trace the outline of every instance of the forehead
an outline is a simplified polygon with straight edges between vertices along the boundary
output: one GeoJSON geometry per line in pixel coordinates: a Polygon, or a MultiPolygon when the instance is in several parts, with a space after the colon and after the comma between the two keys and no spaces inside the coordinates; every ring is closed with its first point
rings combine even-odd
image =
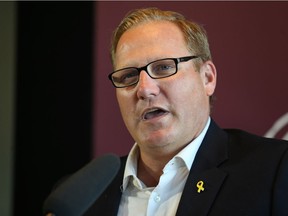
{"type": "Polygon", "coordinates": [[[150,21],[133,27],[125,32],[121,37],[119,41],[117,46],[115,58],[115,62],[117,67],[132,66],[127,63],[134,64],[133,60],[134,61],[140,64],[148,63],[150,61],[156,60],[160,58],[173,57],[177,56],[179,52],[179,54],[187,54],[189,53],[185,42],[183,34],[180,29],[177,25],[171,22],[167,21],[150,21]],[[144,62],[138,62],[142,60],[144,62]]]}

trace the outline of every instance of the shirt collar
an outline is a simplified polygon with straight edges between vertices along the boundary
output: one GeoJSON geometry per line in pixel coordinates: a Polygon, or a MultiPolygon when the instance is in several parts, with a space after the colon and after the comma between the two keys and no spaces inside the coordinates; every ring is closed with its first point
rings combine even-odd
{"type": "MultiPolygon", "coordinates": [[[[205,126],[201,133],[183,149],[176,155],[170,160],[179,160],[184,162],[186,167],[189,172],[191,168],[194,161],[194,159],[199,148],[204,138],[209,127],[211,121],[210,117],[209,117],[205,126]]],[[[128,184],[131,178],[136,181],[139,181],[137,185],[141,185],[141,184],[137,177],[137,171],[139,152],[139,148],[137,144],[138,143],[135,143],[130,151],[129,155],[128,156],[125,168],[123,180],[122,191],[126,190],[128,184]]]]}
{"type": "Polygon", "coordinates": [[[137,179],[137,172],[138,162],[139,152],[139,148],[137,144],[138,143],[135,143],[130,151],[130,152],[128,156],[125,168],[123,182],[122,189],[123,191],[126,189],[130,179],[131,178],[137,179]]]}

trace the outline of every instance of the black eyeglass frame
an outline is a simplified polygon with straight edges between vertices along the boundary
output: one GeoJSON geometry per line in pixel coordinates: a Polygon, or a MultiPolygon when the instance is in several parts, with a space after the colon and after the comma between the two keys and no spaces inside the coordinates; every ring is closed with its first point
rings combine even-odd
{"type": "Polygon", "coordinates": [[[109,74],[108,77],[111,81],[114,87],[119,88],[123,88],[131,86],[137,84],[139,81],[139,76],[140,72],[144,70],[152,79],[160,79],[168,77],[175,75],[178,71],[178,64],[182,62],[187,62],[187,61],[201,57],[200,55],[195,55],[191,56],[188,56],[176,58],[169,58],[159,59],[151,62],[144,66],[139,68],[135,67],[128,67],[117,70],[109,74]],[[148,71],[148,67],[149,65],[159,61],[163,61],[164,60],[173,60],[175,63],[175,68],[176,68],[175,72],[166,76],[162,77],[153,77],[148,71]],[[125,69],[136,69],[138,72],[138,80],[128,85],[122,86],[117,86],[114,82],[112,76],[116,73],[123,70],[127,70],[125,69]]]}

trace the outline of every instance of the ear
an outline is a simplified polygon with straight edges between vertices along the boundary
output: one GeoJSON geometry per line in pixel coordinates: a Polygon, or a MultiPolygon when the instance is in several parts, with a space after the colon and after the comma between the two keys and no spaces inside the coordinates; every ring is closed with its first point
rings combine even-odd
{"type": "Polygon", "coordinates": [[[207,96],[211,96],[214,92],[216,87],[216,81],[217,75],[216,68],[212,61],[206,61],[205,63],[201,65],[200,71],[201,77],[203,81],[204,86],[207,96]]]}

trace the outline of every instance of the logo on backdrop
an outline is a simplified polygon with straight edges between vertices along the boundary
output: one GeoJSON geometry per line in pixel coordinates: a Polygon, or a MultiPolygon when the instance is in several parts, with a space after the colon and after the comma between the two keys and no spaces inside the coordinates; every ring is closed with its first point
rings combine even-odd
{"type": "Polygon", "coordinates": [[[283,115],[278,119],[275,122],[272,126],[266,133],[264,136],[270,138],[276,138],[281,139],[288,140],[288,111],[287,113],[283,115]]]}

